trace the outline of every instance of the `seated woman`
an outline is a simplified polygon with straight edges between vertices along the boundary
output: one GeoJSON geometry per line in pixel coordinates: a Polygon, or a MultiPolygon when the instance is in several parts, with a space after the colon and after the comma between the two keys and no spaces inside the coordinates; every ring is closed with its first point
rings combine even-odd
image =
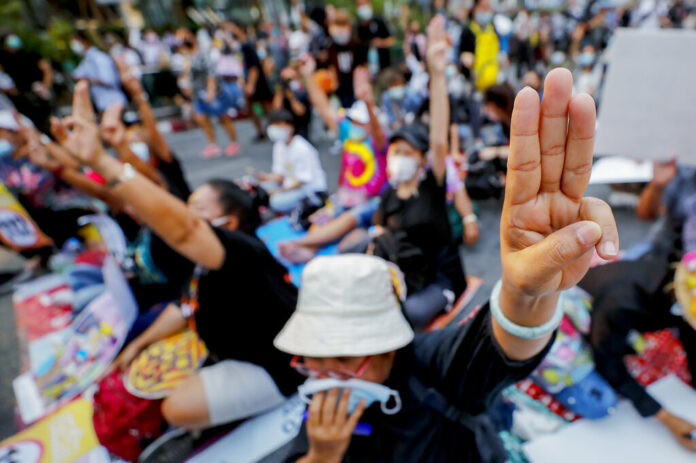
{"type": "MultiPolygon", "coordinates": [[[[283,461],[307,463],[337,461],[428,463],[456,460],[464,462],[504,462],[508,458],[487,410],[498,393],[505,387],[526,377],[546,355],[564,311],[558,301],[560,292],[576,284],[586,272],[595,249],[604,258],[617,255],[618,235],[610,207],[601,201],[582,197],[589,181],[595,118],[594,102],[587,94],[571,97],[572,75],[562,68],[549,73],[541,111],[537,93],[527,88],[518,95],[513,120],[509,181],[501,221],[502,279],[496,286],[489,302],[463,325],[415,335],[402,316],[392,268],[383,260],[368,256],[319,257],[305,268],[297,310],[273,342],[282,351],[296,355],[291,365],[310,378],[299,391],[310,402],[308,418],[283,461]],[[567,147],[560,162],[546,163],[547,147],[559,144],[567,147]]],[[[442,17],[437,15],[430,35],[428,57],[434,92],[443,83],[448,48],[442,17]]]]}
{"type": "Polygon", "coordinates": [[[301,135],[296,132],[296,120],[289,111],[282,109],[269,114],[268,127],[267,131],[269,139],[273,142],[273,161],[271,173],[257,173],[256,175],[270,195],[270,205],[273,210],[280,213],[287,213],[293,210],[306,198],[310,199],[314,205],[320,206],[323,202],[321,198],[325,198],[327,187],[326,175],[321,165],[318,151],[301,135]]]}
{"type": "Polygon", "coordinates": [[[185,328],[187,323],[195,327],[217,363],[185,381],[162,405],[163,414],[170,424],[189,429],[201,428],[251,416],[280,403],[298,384],[298,377],[283,367],[288,357],[271,348],[272,335],[288,318],[296,301],[296,289],[288,280],[286,269],[275,260],[254,232],[260,221],[254,199],[230,182],[212,181],[198,188],[186,204],[139,174],[128,164],[123,164],[106,154],[99,140],[85,82],[79,82],[75,89],[73,115],[69,121],[72,131],[62,144],[74,157],[100,174],[109,183],[112,194],[128,205],[138,217],[176,251],[197,265],[182,310],[171,304],[145,333],[124,350],[116,365],[123,368],[148,343],[168,336],[185,328]]]}

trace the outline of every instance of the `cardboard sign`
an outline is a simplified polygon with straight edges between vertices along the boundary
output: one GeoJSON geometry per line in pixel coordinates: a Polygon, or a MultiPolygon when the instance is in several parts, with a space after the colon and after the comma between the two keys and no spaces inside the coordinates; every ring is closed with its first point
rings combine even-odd
{"type": "Polygon", "coordinates": [[[84,399],[80,399],[66,405],[54,415],[50,416],[22,432],[0,443],[0,462],[23,463],[70,463],[87,454],[99,445],[92,423],[93,408],[90,402],[84,399]]]}
{"type": "Polygon", "coordinates": [[[696,46],[696,32],[686,30],[668,29],[649,30],[641,29],[618,29],[613,37],[609,52],[609,65],[600,103],[599,120],[595,149],[596,155],[612,155],[652,161],[665,161],[676,157],[680,163],[696,165],[696,131],[692,128],[696,117],[696,87],[693,82],[696,71],[696,61],[694,53],[696,46]]]}
{"type": "Polygon", "coordinates": [[[0,185],[0,242],[12,249],[17,251],[21,251],[40,248],[52,245],[52,240],[42,232],[26,211],[1,182],[0,185]]]}

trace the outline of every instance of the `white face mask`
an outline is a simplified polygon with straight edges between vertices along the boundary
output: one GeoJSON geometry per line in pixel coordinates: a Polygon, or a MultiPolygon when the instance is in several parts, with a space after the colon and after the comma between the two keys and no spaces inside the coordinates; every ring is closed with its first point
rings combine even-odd
{"type": "Polygon", "coordinates": [[[352,413],[357,407],[360,401],[364,399],[366,408],[376,402],[380,402],[382,412],[386,414],[391,415],[398,413],[401,409],[401,400],[399,392],[383,385],[358,379],[341,380],[332,378],[324,379],[320,379],[310,378],[302,385],[298,387],[298,392],[301,399],[307,404],[311,403],[311,396],[316,393],[337,388],[341,391],[345,388],[350,389],[350,395],[348,405],[348,414],[352,413]],[[388,405],[392,396],[394,399],[394,406],[390,409],[388,405]]]}
{"type": "Polygon", "coordinates": [[[283,127],[276,125],[270,125],[267,130],[267,134],[269,138],[272,142],[284,142],[284,143],[288,141],[290,137],[290,130],[285,127],[283,127]]]}
{"type": "Polygon", "coordinates": [[[402,183],[413,179],[417,174],[419,167],[418,161],[409,157],[398,155],[390,155],[387,160],[387,171],[390,184],[391,184],[395,187],[402,183]]]}
{"type": "Polygon", "coordinates": [[[402,100],[405,96],[405,92],[406,90],[404,86],[395,86],[397,87],[392,87],[388,89],[388,93],[390,97],[391,98],[395,100],[402,100]]]}
{"type": "Polygon", "coordinates": [[[132,142],[129,146],[131,151],[139,158],[145,162],[149,162],[150,158],[149,152],[149,148],[147,144],[143,142],[132,142]]]}
{"type": "Polygon", "coordinates": [[[76,40],[72,40],[70,43],[70,47],[73,52],[78,55],[81,56],[83,55],[85,51],[85,47],[84,46],[80,41],[76,40]]]}
{"type": "Polygon", "coordinates": [[[362,20],[367,20],[371,19],[373,15],[373,11],[371,6],[367,5],[364,5],[357,8],[357,16],[362,20]]]}
{"type": "Polygon", "coordinates": [[[351,33],[350,31],[346,31],[340,30],[342,31],[331,33],[331,36],[333,40],[333,41],[340,45],[345,45],[349,43],[351,39],[351,33]]]}
{"type": "Polygon", "coordinates": [[[221,227],[225,225],[227,225],[230,220],[230,216],[222,216],[217,218],[210,221],[210,225],[214,227],[221,227]]]}

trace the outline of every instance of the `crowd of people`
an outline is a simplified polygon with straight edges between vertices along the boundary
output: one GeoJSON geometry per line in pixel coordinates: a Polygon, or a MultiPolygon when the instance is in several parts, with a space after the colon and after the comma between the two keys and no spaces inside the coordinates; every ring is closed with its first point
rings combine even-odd
{"type": "MultiPolygon", "coordinates": [[[[528,377],[550,350],[560,319],[559,293],[578,284],[595,298],[590,339],[598,371],[645,416],[657,415],[682,445],[696,452],[696,426],[663,408],[632,377],[622,362],[628,334],[678,326],[696,379],[696,328],[671,311],[674,297],[662,289],[675,278],[671,265],[696,248],[691,230],[696,173],[673,162],[655,165],[655,177],[642,194],[637,213],[643,218],[669,217],[660,234],[637,260],[589,268],[594,254],[611,262],[619,256],[618,235],[611,208],[601,200],[583,197],[592,165],[595,123],[613,30],[618,27],[696,27],[696,9],[684,2],[642,2],[634,6],[572,1],[564,13],[502,8],[485,0],[451,11],[439,0],[426,27],[420,16],[404,8],[397,24],[376,15],[370,0],[355,0],[355,13],[328,5],[307,7],[292,1],[289,24],[249,27],[224,19],[196,30],[130,31],[123,37],[75,31],[68,44],[80,62],[68,76],[73,82],[71,115],[61,118],[55,106],[54,65],[24,49],[17,34],[6,35],[0,61],[0,178],[58,249],[78,232],[77,217],[99,210],[114,219],[133,250],[127,274],[142,315],[111,369],[124,371],[147,346],[187,329],[196,331],[210,352],[209,362],[163,401],[162,414],[171,427],[198,430],[253,417],[282,403],[300,387],[312,391],[306,421],[287,453],[287,461],[448,461],[454,454],[463,461],[506,461],[491,414],[498,396],[506,386],[528,377]],[[170,97],[205,135],[204,158],[245,155],[235,125],[243,116],[253,121],[257,142],[272,142],[272,166],[245,179],[213,178],[192,190],[173,147],[161,132],[151,104],[154,93],[170,97]],[[426,333],[432,319],[449,311],[468,287],[459,244],[473,245],[480,237],[475,201],[503,196],[500,241],[503,273],[487,304],[464,324],[426,333]],[[304,235],[280,242],[275,256],[255,233],[269,218],[284,216],[304,235]],[[342,161],[337,185],[329,185],[315,141],[331,140],[342,161]],[[299,290],[291,281],[286,266],[307,263],[299,290]],[[319,250],[338,242],[336,256],[317,256],[319,250]],[[218,120],[229,140],[220,142],[213,127],[218,120]],[[371,425],[370,435],[354,434],[359,422],[371,425]]],[[[54,247],[24,253],[38,266],[44,266],[54,247]]]]}

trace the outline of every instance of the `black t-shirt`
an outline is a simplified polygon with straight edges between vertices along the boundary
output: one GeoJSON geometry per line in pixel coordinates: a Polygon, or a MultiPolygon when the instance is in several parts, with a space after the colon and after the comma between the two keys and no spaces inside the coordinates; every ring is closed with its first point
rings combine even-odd
{"type": "Polygon", "coordinates": [[[38,54],[31,52],[21,50],[14,53],[5,51],[0,54],[0,61],[5,72],[13,79],[15,86],[20,93],[31,92],[31,87],[34,82],[42,81],[43,77],[43,72],[39,69],[38,64],[41,58],[38,54]]]}
{"type": "MultiPolygon", "coordinates": [[[[391,37],[390,31],[385,21],[380,17],[375,17],[366,22],[359,21],[356,25],[358,39],[364,44],[369,47],[372,40],[376,38],[383,39],[391,37]]],[[[389,48],[377,48],[381,70],[388,68],[391,64],[390,52],[389,48]]]]}
{"type": "Polygon", "coordinates": [[[255,92],[251,99],[254,101],[268,101],[272,99],[273,95],[269,86],[260,60],[253,45],[250,43],[246,43],[242,45],[241,49],[245,66],[247,72],[254,68],[258,69],[258,78],[255,92]]]}
{"type": "Polygon", "coordinates": [[[294,112],[292,105],[289,99],[285,97],[283,99],[283,108],[288,111],[293,115],[296,131],[304,136],[304,134],[308,133],[308,128],[311,121],[311,106],[308,94],[306,90],[301,90],[294,93],[296,98],[306,109],[304,115],[299,115],[294,112]]]}
{"type": "Polygon", "coordinates": [[[367,47],[363,44],[351,42],[345,45],[341,45],[334,43],[330,49],[330,64],[336,68],[339,87],[350,88],[352,92],[353,80],[353,71],[359,66],[367,63],[367,47]]]}
{"type": "Polygon", "coordinates": [[[297,300],[297,289],[290,281],[286,270],[272,255],[259,239],[241,232],[232,232],[213,228],[225,250],[225,261],[219,270],[206,272],[199,280],[199,308],[195,316],[197,330],[208,348],[219,360],[230,359],[250,362],[265,368],[283,394],[290,396],[305,379],[288,366],[292,357],[275,349],[272,342],[294,311],[297,300]]]}
{"type": "MultiPolygon", "coordinates": [[[[434,388],[452,406],[468,415],[475,416],[485,413],[501,391],[508,386],[528,376],[546,355],[555,336],[541,353],[529,360],[518,362],[507,359],[493,335],[489,309],[486,305],[465,325],[417,335],[411,344],[397,352],[393,369],[385,385],[400,392],[403,409],[394,415],[383,415],[378,405],[371,406],[359,421],[373,426],[371,436],[353,436],[342,462],[400,462],[436,463],[456,461],[467,463],[481,461],[473,431],[453,421],[423,402],[422,396],[413,386],[414,380],[428,388],[434,388]]],[[[295,461],[309,451],[306,430],[304,424],[285,461],[295,461]]]]}
{"type": "Polygon", "coordinates": [[[421,250],[424,256],[424,265],[421,271],[426,285],[434,281],[438,260],[442,250],[451,244],[451,234],[446,203],[446,186],[444,180],[441,186],[430,169],[418,186],[418,193],[405,200],[398,197],[395,187],[389,186],[382,195],[380,205],[373,219],[373,223],[384,227],[391,231],[404,231],[407,236],[407,241],[421,250]]]}

